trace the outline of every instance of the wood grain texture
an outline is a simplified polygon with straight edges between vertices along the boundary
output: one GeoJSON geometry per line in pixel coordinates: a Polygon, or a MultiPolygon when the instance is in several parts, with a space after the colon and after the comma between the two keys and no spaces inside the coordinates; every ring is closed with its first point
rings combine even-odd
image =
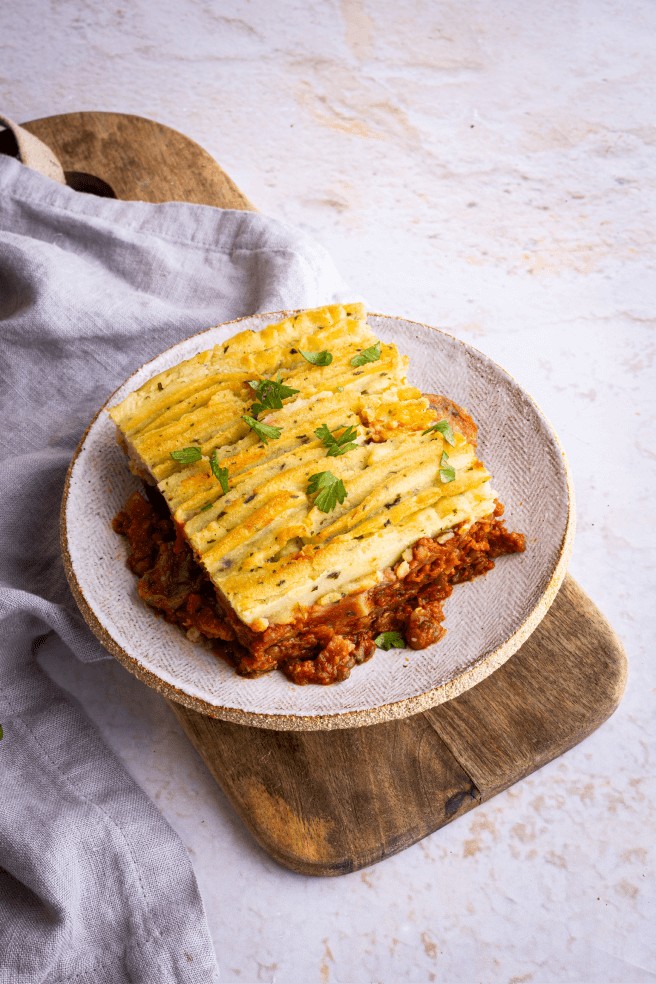
{"type": "Polygon", "coordinates": [[[179,705],[170,705],[212,773],[258,841],[277,861],[301,873],[334,875],[356,870],[400,851],[470,808],[480,798],[471,781],[424,715],[368,727],[328,732],[278,732],[247,727],[205,717],[179,705]]]}
{"type": "Polygon", "coordinates": [[[151,202],[182,201],[235,209],[254,209],[252,205],[209,154],[193,141],[172,129],[150,120],[132,115],[104,112],[79,112],[41,119],[22,124],[28,130],[48,145],[59,159],[70,184],[80,190],[85,190],[83,175],[99,178],[112,190],[116,198],[151,202]]]}
{"type": "Polygon", "coordinates": [[[569,575],[565,580],[554,603],[538,628],[513,658],[485,681],[451,701],[427,711],[425,715],[475,783],[483,799],[487,799],[569,749],[593,732],[613,711],[621,699],[626,679],[626,661],[621,644],[599,611],[569,575]]]}
{"type": "MultiPolygon", "coordinates": [[[[329,876],[363,868],[404,849],[552,760],[593,732],[615,710],[625,686],[626,662],[622,646],[602,615],[570,577],[566,578],[551,609],[532,636],[512,658],[482,683],[451,701],[414,717],[364,728],[326,732],[278,732],[241,726],[202,716],[175,703],[169,706],[252,834],[275,859],[298,872],[329,876]]],[[[94,180],[82,181],[80,174],[97,180],[97,190],[125,199],[152,201],[180,200],[233,208],[253,207],[206,152],[176,131],[142,118],[111,113],[73,113],[30,122],[24,126],[55,150],[73,187],[94,190],[94,180]]]]}
{"type": "Polygon", "coordinates": [[[625,685],[626,663],[622,647],[600,612],[568,575],[546,617],[524,646],[489,678],[453,700],[403,721],[333,732],[291,733],[248,728],[200,716],[179,705],[170,705],[202,757],[255,837],[273,857],[295,870],[310,874],[335,875],[370,865],[405,848],[538,769],[591,734],[616,709],[625,685]]]}

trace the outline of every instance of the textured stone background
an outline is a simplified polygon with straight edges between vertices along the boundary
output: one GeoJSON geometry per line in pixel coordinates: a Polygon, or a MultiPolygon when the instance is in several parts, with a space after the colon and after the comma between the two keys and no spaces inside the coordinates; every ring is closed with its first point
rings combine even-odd
{"type": "Polygon", "coordinates": [[[610,619],[627,647],[631,666],[627,695],[615,716],[588,741],[525,782],[401,855],[363,873],[328,881],[308,880],[277,867],[251,841],[160,700],[115,664],[80,667],[54,648],[42,657],[50,671],[80,699],[107,738],[184,839],[193,857],[225,982],[515,982],[656,981],[654,698],[654,577],[653,500],[655,447],[654,126],[656,5],[635,0],[563,0],[555,4],[365,0],[280,0],[159,0],[100,5],[87,0],[27,0],[0,6],[0,107],[17,121],[86,108],[147,115],[183,131],[207,148],[260,209],[303,228],[327,245],[345,276],[372,309],[443,326],[499,361],[533,394],[557,429],[572,464],[580,518],[571,571],[610,619]]]}

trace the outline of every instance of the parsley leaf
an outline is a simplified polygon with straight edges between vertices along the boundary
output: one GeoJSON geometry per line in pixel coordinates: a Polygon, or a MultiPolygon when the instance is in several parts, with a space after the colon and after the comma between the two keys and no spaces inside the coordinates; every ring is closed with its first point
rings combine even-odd
{"type": "Polygon", "coordinates": [[[338,502],[343,503],[348,494],[341,479],[339,479],[329,471],[326,471],[309,476],[306,495],[313,495],[317,493],[314,504],[320,511],[327,513],[333,510],[338,502]]]}
{"type": "Polygon", "coordinates": [[[199,511],[200,512],[206,511],[210,509],[214,503],[210,502],[201,507],[199,511]]]}
{"type": "Polygon", "coordinates": [[[326,350],[316,353],[299,350],[299,352],[305,360],[314,365],[319,366],[325,366],[330,365],[333,360],[332,354],[326,350]]]}
{"type": "Polygon", "coordinates": [[[241,419],[259,436],[263,443],[268,444],[269,439],[274,440],[280,438],[282,431],[280,428],[260,422],[248,415],[242,415],[241,419]]]}
{"type": "Polygon", "coordinates": [[[339,437],[335,437],[335,434],[331,432],[326,424],[323,424],[314,431],[315,436],[321,440],[328,449],[327,456],[340,456],[356,448],[355,439],[357,435],[356,429],[352,426],[347,427],[339,437]]]}
{"type": "Polygon", "coordinates": [[[444,483],[449,483],[455,480],[456,476],[455,468],[448,464],[449,457],[445,450],[441,455],[439,473],[441,481],[444,483]]]}
{"type": "Polygon", "coordinates": [[[254,391],[258,401],[251,406],[251,413],[256,419],[263,410],[281,409],[283,405],[282,401],[298,393],[300,391],[286,385],[281,382],[281,376],[279,373],[277,380],[271,379],[263,379],[258,382],[252,381],[249,384],[254,391]]]}
{"type": "Polygon", "coordinates": [[[362,351],[350,360],[350,364],[354,367],[358,367],[367,363],[371,363],[377,361],[381,358],[381,343],[377,342],[375,345],[362,351]]]}
{"type": "Polygon", "coordinates": [[[228,476],[228,468],[223,468],[219,466],[217,449],[215,449],[210,459],[210,465],[212,473],[219,482],[222,488],[223,494],[227,494],[229,489],[228,476]]]}
{"type": "Polygon", "coordinates": [[[388,632],[385,632],[377,636],[374,640],[377,647],[383,650],[388,651],[393,648],[405,648],[405,641],[402,635],[399,632],[392,631],[388,632]]]}
{"type": "Polygon", "coordinates": [[[196,446],[191,446],[171,452],[170,455],[176,462],[183,464],[189,464],[201,460],[202,456],[200,448],[196,446]]]}
{"type": "Polygon", "coordinates": [[[438,432],[442,434],[444,438],[451,446],[455,445],[454,435],[451,427],[449,423],[446,419],[442,419],[427,429],[421,434],[423,435],[433,432],[438,432]]]}

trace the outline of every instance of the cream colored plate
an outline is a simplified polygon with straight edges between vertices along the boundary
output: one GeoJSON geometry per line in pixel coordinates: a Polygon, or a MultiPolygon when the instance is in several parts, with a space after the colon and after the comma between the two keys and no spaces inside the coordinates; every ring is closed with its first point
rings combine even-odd
{"type": "MultiPolygon", "coordinates": [[[[166,696],[206,714],[250,725],[285,730],[317,730],[348,727],[407,716],[449,699],[479,682],[505,662],[534,630],[552,602],[566,572],[574,525],[570,479],[566,461],[553,431],[531,399],[500,367],[476,350],[439,330],[391,316],[369,315],[369,323],[382,340],[393,342],[411,358],[409,380],[425,392],[444,393],[469,410],[479,426],[479,454],[493,475],[493,485],[506,508],[507,527],[527,534],[526,553],[502,558],[487,576],[457,587],[445,605],[447,634],[438,644],[422,651],[378,651],[370,662],[355,668],[347,681],[326,687],[293,685],[278,671],[256,680],[241,679],[225,663],[156,616],[138,599],[134,577],[125,566],[126,542],[111,530],[111,520],[137,483],[115,441],[115,428],[102,407],[83,438],[70,465],[62,507],[62,543],[68,579],[83,615],[101,643],[133,673],[166,696]]],[[[278,312],[254,316],[212,328],[176,345],[138,370],[106,403],[110,407],[159,372],[222,341],[245,328],[258,329],[291,313],[278,312]]]]}

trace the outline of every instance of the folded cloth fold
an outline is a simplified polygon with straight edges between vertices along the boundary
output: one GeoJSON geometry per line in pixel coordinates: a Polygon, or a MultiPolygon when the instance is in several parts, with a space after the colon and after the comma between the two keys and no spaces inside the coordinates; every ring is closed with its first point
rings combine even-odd
{"type": "Polygon", "coordinates": [[[52,632],[81,660],[94,661],[108,656],[84,624],[67,587],[59,549],[59,508],[67,465],[88,422],[110,393],[139,365],[186,336],[217,323],[260,311],[313,306],[345,299],[341,281],[326,252],[296,232],[262,215],[179,203],[150,204],[102,199],[73,192],[8,158],[0,158],[0,416],[3,465],[0,474],[0,720],[5,734],[0,743],[0,982],[11,984],[69,981],[78,984],[208,982],[219,978],[199,891],[185,847],[104,742],[81,708],[45,674],[35,660],[40,640],[52,632]]]}

